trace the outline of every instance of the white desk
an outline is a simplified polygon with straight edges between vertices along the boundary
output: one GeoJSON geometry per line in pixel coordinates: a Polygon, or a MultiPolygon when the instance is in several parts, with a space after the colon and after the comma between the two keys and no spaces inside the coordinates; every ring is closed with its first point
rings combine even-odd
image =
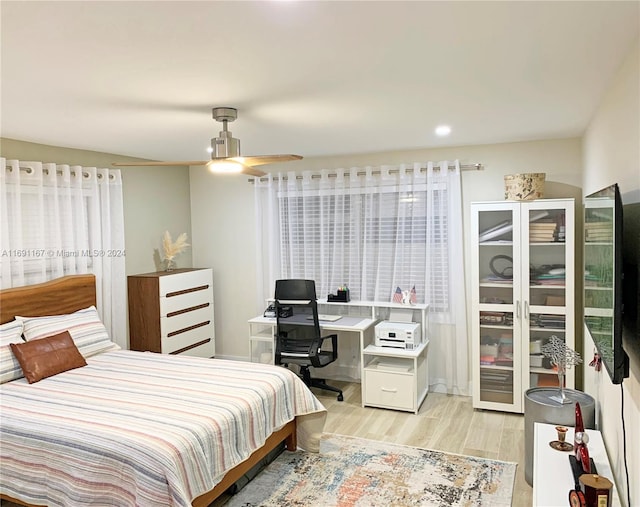
{"type": "MultiPolygon", "coordinates": [[[[360,333],[364,332],[376,323],[376,319],[360,317],[344,316],[335,321],[321,321],[320,324],[321,328],[328,331],[337,331],[356,332],[360,333]]],[[[276,319],[262,316],[258,316],[249,320],[249,324],[260,324],[272,326],[272,327],[276,325],[276,319]]]]}
{"type": "MultiPolygon", "coordinates": [[[[568,506],[568,492],[575,487],[573,475],[569,461],[570,452],[557,451],[550,447],[549,442],[557,440],[556,425],[536,422],[534,426],[534,459],[533,482],[533,505],[543,507],[561,507],[568,506]]],[[[614,477],[609,465],[607,454],[600,431],[588,429],[586,431],[589,437],[588,449],[590,457],[594,461],[598,474],[614,482],[614,477]]],[[[617,507],[621,505],[617,491],[614,484],[611,506],[617,507]]],[[[574,428],[569,427],[566,436],[566,441],[572,443],[574,439],[574,428]]]]}
{"type": "MultiPolygon", "coordinates": [[[[273,364],[275,360],[274,339],[276,324],[276,319],[259,316],[248,320],[250,331],[251,361],[273,364]]],[[[364,343],[371,343],[373,339],[374,327],[377,320],[369,317],[344,316],[336,321],[321,321],[321,329],[330,332],[339,332],[357,339],[357,349],[362,350],[364,343]]],[[[356,380],[361,379],[361,372],[358,364],[356,375],[347,376],[356,380]]]]}
{"type": "MultiPolygon", "coordinates": [[[[342,315],[337,321],[320,321],[321,330],[357,335],[359,351],[345,357],[348,362],[356,362],[359,356],[356,379],[360,379],[362,386],[362,406],[371,406],[401,410],[417,413],[428,392],[428,369],[427,364],[428,338],[428,305],[404,305],[393,303],[355,301],[346,303],[317,300],[322,313],[342,315]],[[386,319],[392,310],[416,314],[415,320],[421,323],[423,338],[423,344],[414,350],[384,348],[375,346],[374,326],[382,318],[386,319]]],[[[274,364],[274,339],[276,319],[259,316],[249,320],[251,349],[251,361],[274,364]]]]}

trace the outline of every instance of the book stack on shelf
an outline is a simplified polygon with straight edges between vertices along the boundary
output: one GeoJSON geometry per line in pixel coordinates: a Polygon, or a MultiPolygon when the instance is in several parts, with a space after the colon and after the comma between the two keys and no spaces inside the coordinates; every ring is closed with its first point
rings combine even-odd
{"type": "Polygon", "coordinates": [[[532,270],[531,276],[532,278],[532,284],[537,285],[565,286],[566,277],[566,269],[562,266],[558,265],[557,267],[550,267],[541,272],[532,270]]]}
{"type": "Polygon", "coordinates": [[[537,221],[529,224],[529,240],[531,243],[542,242],[553,242],[557,240],[557,226],[556,222],[550,221],[537,221]]]}
{"type": "Polygon", "coordinates": [[[480,374],[481,396],[484,401],[503,403],[508,403],[513,401],[513,372],[508,370],[499,370],[480,368],[480,374]]]}
{"type": "Polygon", "coordinates": [[[566,316],[562,315],[540,314],[536,316],[532,316],[532,321],[536,323],[537,326],[542,327],[554,328],[561,329],[565,329],[566,323],[566,316]]]}
{"type": "Polygon", "coordinates": [[[613,232],[612,227],[610,222],[598,221],[594,221],[585,223],[585,242],[611,242],[613,232]]]}

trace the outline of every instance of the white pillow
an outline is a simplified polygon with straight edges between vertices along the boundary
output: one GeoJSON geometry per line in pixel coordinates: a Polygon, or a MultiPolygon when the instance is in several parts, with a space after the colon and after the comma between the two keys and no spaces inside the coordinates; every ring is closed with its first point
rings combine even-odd
{"type": "Polygon", "coordinates": [[[120,347],[109,339],[108,333],[94,306],[86,308],[70,314],[39,317],[24,317],[16,316],[16,319],[21,320],[23,324],[23,332],[25,339],[29,341],[47,337],[68,331],[81,354],[87,358],[103,352],[120,349],[120,347]]]}
{"type": "Polygon", "coordinates": [[[22,321],[15,320],[10,322],[0,325],[0,384],[23,377],[23,373],[19,363],[12,352],[9,345],[11,343],[25,343],[22,338],[23,326],[22,321]]]}

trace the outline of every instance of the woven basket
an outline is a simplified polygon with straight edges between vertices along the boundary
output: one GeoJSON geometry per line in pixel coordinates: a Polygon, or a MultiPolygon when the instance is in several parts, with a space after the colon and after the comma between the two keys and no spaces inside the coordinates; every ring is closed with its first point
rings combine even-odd
{"type": "Polygon", "coordinates": [[[505,200],[515,200],[519,201],[539,199],[543,198],[544,193],[545,173],[528,173],[524,174],[504,175],[505,189],[505,200]]]}

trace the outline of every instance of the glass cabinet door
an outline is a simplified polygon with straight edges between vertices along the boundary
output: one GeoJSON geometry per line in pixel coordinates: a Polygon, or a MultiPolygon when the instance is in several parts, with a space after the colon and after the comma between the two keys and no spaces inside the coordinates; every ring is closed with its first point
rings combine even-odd
{"type": "Polygon", "coordinates": [[[518,344],[519,337],[518,326],[513,324],[522,310],[518,300],[519,286],[519,277],[514,275],[514,269],[519,263],[520,245],[513,239],[518,237],[519,225],[519,207],[506,205],[496,209],[478,209],[474,231],[477,235],[474,274],[478,289],[474,296],[477,310],[474,316],[475,345],[478,352],[474,357],[479,373],[476,380],[479,390],[479,400],[483,403],[491,403],[512,405],[517,404],[520,397],[520,376],[516,369],[518,344]]]}
{"type": "MultiPolygon", "coordinates": [[[[529,348],[528,361],[524,361],[528,366],[523,373],[523,384],[532,387],[557,387],[559,383],[557,368],[543,354],[541,349],[554,335],[573,349],[573,311],[569,319],[567,312],[567,299],[573,295],[574,263],[573,253],[569,259],[568,252],[574,253],[573,235],[566,235],[566,224],[574,224],[573,207],[562,203],[552,205],[543,201],[527,203],[523,211],[524,218],[522,232],[523,254],[523,301],[524,309],[523,334],[524,346],[529,348]],[[571,339],[567,343],[567,333],[571,339]]],[[[567,371],[567,375],[571,380],[574,375],[573,371],[567,371]]],[[[565,376],[565,385],[573,385],[572,381],[568,383],[565,376]]]]}

